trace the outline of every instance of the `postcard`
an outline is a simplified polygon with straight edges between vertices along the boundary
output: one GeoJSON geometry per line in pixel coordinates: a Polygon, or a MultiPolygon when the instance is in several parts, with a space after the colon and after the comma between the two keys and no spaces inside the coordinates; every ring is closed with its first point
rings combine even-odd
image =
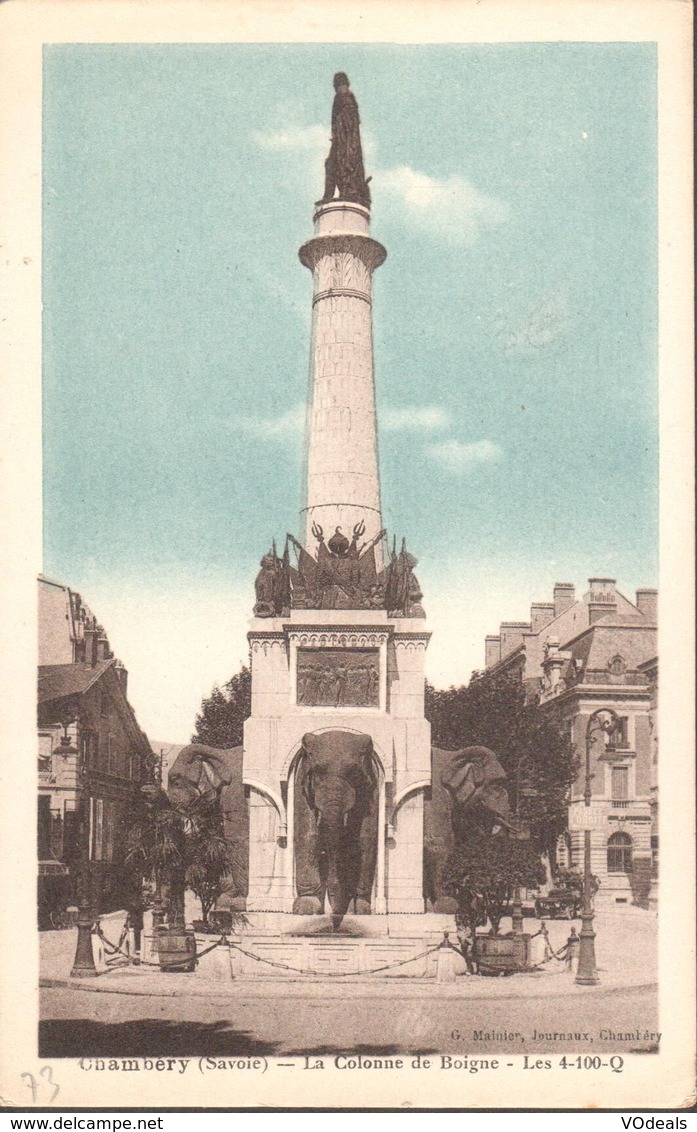
{"type": "Polygon", "coordinates": [[[2,879],[2,1095],[7,1108],[680,1108],[694,1103],[694,758],[692,319],[690,125],[691,6],[682,2],[295,3],[13,3],[2,5],[3,385],[4,648],[2,879]]]}

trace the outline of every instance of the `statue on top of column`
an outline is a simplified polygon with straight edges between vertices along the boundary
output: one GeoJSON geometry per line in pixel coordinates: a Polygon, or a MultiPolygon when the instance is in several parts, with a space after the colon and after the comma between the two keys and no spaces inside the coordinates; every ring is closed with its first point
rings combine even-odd
{"type": "Polygon", "coordinates": [[[339,200],[356,202],[370,209],[371,199],[369,185],[365,177],[360,136],[360,121],[356,99],[350,89],[348,76],[340,71],[334,77],[335,96],[332,109],[332,128],[330,153],[325,162],[325,184],[324,195],[317,205],[328,203],[334,198],[337,188],[339,200]]]}

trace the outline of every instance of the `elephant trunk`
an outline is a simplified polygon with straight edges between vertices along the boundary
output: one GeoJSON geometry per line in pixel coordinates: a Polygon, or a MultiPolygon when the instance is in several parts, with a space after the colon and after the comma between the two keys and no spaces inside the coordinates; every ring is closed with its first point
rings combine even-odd
{"type": "Polygon", "coordinates": [[[332,913],[333,928],[337,930],[347,910],[350,898],[345,879],[345,858],[351,847],[347,845],[347,832],[346,823],[351,806],[337,801],[324,806],[320,812],[319,831],[320,850],[324,857],[326,873],[326,888],[332,913]]]}

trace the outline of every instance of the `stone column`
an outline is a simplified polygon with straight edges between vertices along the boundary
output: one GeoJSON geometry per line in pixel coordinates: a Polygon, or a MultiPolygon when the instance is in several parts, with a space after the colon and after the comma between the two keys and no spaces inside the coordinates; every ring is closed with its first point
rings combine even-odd
{"type": "Polygon", "coordinates": [[[387,909],[385,874],[386,824],[386,810],[385,783],[384,776],[381,775],[379,786],[378,841],[376,867],[376,886],[375,909],[376,914],[385,914],[387,909]]]}
{"type": "MultiPolygon", "coordinates": [[[[306,545],[311,554],[316,544],[312,531],[313,522],[322,526],[327,541],[338,526],[349,539],[356,523],[365,523],[364,541],[373,537],[381,528],[372,338],[371,286],[372,272],[385,260],[386,250],[369,236],[370,211],[361,205],[336,200],[320,206],[314,215],[315,237],[301,247],[299,254],[302,263],[312,270],[314,287],[310,373],[310,397],[306,441],[307,476],[304,515],[306,526],[306,545]]],[[[378,570],[382,564],[381,546],[375,547],[378,570]]]]}
{"type": "Polygon", "coordinates": [[[408,796],[394,815],[394,843],[390,851],[388,913],[422,913],[425,909],[423,890],[423,840],[424,802],[423,791],[408,796]]]}

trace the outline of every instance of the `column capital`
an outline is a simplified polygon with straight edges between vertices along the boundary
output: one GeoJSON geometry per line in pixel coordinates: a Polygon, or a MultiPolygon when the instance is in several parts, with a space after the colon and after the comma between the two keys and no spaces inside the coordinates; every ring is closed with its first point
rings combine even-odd
{"type": "Polygon", "coordinates": [[[383,263],[387,255],[386,249],[379,242],[368,236],[341,233],[314,237],[301,246],[298,254],[303,265],[313,270],[321,258],[330,255],[348,253],[360,259],[367,269],[371,272],[383,263]]]}

